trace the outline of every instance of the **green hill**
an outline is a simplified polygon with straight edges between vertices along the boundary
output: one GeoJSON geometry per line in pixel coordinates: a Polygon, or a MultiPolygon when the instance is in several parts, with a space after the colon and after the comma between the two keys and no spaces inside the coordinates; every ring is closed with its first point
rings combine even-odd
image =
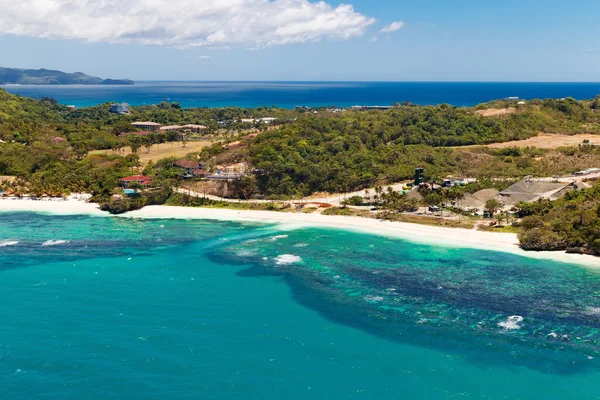
{"type": "Polygon", "coordinates": [[[61,71],[42,69],[35,70],[29,69],[17,69],[0,67],[0,85],[9,84],[34,85],[71,85],[75,84],[84,85],[131,85],[135,83],[131,80],[125,79],[104,79],[97,77],[90,76],[80,72],[70,73],[66,73],[61,71]]]}

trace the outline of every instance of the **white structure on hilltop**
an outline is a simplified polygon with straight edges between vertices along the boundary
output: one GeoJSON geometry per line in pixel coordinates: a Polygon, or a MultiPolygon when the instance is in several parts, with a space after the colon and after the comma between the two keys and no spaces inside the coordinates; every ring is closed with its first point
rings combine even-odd
{"type": "Polygon", "coordinates": [[[255,118],[257,119],[251,118],[242,118],[241,121],[243,123],[251,123],[262,122],[266,124],[270,124],[274,122],[278,118],[270,117],[266,117],[262,118],[255,118]]]}
{"type": "Polygon", "coordinates": [[[120,115],[129,113],[129,104],[125,103],[122,103],[118,104],[116,103],[111,105],[110,110],[111,113],[115,113],[120,115]]]}

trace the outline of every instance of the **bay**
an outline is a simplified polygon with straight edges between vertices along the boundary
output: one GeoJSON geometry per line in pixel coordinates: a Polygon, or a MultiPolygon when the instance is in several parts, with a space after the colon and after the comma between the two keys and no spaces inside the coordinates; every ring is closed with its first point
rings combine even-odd
{"type": "Polygon", "coordinates": [[[588,99],[600,94],[600,83],[478,82],[178,82],[140,81],[133,85],[121,86],[99,85],[1,86],[12,93],[34,98],[49,97],[57,99],[60,103],[81,107],[92,106],[109,102],[125,102],[135,106],[156,104],[162,101],[177,102],[186,108],[195,107],[234,107],[254,108],[262,106],[274,106],[291,109],[297,106],[326,106],[349,107],[356,105],[389,105],[405,101],[421,105],[427,105],[447,103],[457,106],[472,106],[488,101],[516,96],[522,99],[533,99],[573,97],[577,99],[588,99]]]}
{"type": "Polygon", "coordinates": [[[300,228],[291,231],[275,225],[195,220],[150,220],[81,216],[56,216],[21,212],[0,214],[0,383],[5,399],[87,399],[131,398],[142,399],[307,399],[446,399],[459,397],[481,399],[594,399],[599,397],[600,271],[590,268],[487,251],[416,244],[403,240],[331,229],[300,228]]]}

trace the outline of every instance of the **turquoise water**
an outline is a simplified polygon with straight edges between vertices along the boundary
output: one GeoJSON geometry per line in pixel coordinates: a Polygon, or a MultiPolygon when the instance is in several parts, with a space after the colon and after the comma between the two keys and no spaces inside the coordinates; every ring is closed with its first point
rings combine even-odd
{"type": "Polygon", "coordinates": [[[327,106],[350,107],[356,105],[391,105],[396,102],[408,101],[420,105],[448,103],[457,106],[471,106],[493,100],[516,96],[524,99],[573,97],[577,99],[588,99],[600,94],[600,83],[478,82],[136,82],[135,85],[116,86],[110,85],[49,85],[2,86],[10,92],[34,98],[49,97],[57,99],[60,103],[74,105],[81,107],[102,104],[108,102],[126,102],[132,105],[156,104],[162,101],[178,102],[184,107],[239,107],[252,108],[275,105],[282,108],[293,108],[297,106],[327,106]]]}
{"type": "Polygon", "coordinates": [[[288,231],[278,226],[207,221],[141,220],[80,216],[52,216],[29,213],[0,213],[0,385],[3,399],[365,399],[597,399],[600,395],[600,273],[593,269],[484,251],[419,245],[400,240],[334,230],[308,228],[288,231]]]}

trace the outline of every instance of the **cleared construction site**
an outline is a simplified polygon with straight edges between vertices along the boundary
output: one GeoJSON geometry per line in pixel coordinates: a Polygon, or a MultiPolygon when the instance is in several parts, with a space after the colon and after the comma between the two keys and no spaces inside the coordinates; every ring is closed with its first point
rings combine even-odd
{"type": "Polygon", "coordinates": [[[466,194],[464,198],[460,201],[460,207],[467,210],[474,209],[483,209],[488,200],[494,199],[503,204],[505,209],[509,209],[521,202],[534,202],[543,199],[555,200],[563,196],[570,191],[577,190],[589,187],[589,185],[583,182],[548,182],[548,181],[526,178],[516,183],[504,190],[500,192],[495,189],[484,189],[472,194],[466,194]]]}

